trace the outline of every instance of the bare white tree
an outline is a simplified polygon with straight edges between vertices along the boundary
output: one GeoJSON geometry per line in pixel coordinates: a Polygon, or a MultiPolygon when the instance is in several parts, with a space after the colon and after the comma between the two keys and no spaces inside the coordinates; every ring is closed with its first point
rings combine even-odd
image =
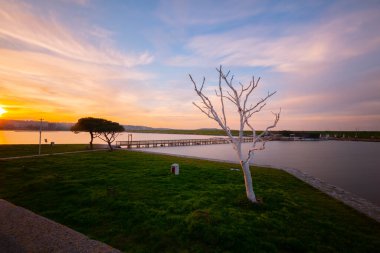
{"type": "Polygon", "coordinates": [[[205,94],[203,90],[206,79],[204,77],[202,83],[200,86],[194,81],[193,77],[189,74],[190,79],[194,86],[195,91],[201,100],[199,104],[192,102],[196,107],[209,118],[217,122],[219,125],[226,133],[235,149],[241,165],[244,177],[247,198],[252,202],[256,203],[257,201],[254,191],[253,192],[252,178],[250,170],[250,162],[252,161],[255,151],[265,149],[266,138],[264,138],[268,133],[270,129],[275,128],[280,118],[281,108],[278,113],[272,113],[275,118],[273,124],[269,126],[259,134],[256,134],[256,129],[252,126],[250,121],[256,113],[260,112],[266,105],[267,100],[277,92],[268,93],[265,97],[260,99],[256,104],[249,104],[249,98],[259,83],[260,79],[255,80],[254,76],[248,85],[238,84],[241,86],[237,89],[233,83],[234,79],[233,74],[230,78],[230,70],[225,74],[221,66],[216,70],[219,74],[219,89],[214,91],[220,102],[220,108],[218,111],[213,105],[211,101],[205,94]],[[226,114],[226,102],[231,103],[237,110],[239,117],[239,135],[235,137],[232,135],[230,127],[228,125],[226,114]],[[253,142],[246,156],[243,154],[242,147],[243,137],[245,126],[252,132],[253,142]]]}

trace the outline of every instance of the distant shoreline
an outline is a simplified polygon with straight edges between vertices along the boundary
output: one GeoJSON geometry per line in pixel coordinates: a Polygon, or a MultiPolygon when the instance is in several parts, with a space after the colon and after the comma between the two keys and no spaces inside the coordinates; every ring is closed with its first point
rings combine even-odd
{"type": "MultiPolygon", "coordinates": [[[[339,141],[380,142],[380,131],[363,131],[359,132],[341,131],[273,131],[270,133],[274,134],[273,141],[323,141],[330,140],[339,141]],[[350,137],[352,136],[358,136],[356,137],[350,137]]],[[[164,134],[187,135],[221,136],[226,137],[224,130],[212,129],[184,130],[128,130],[128,129],[124,132],[129,133],[154,134],[164,134]]],[[[40,129],[0,129],[0,132],[10,131],[11,132],[38,132],[40,129]]],[[[43,132],[72,132],[69,130],[61,129],[42,129],[43,132]]],[[[250,136],[250,131],[245,131],[243,136],[250,136]]],[[[235,137],[239,133],[234,129],[232,132],[235,137]]],[[[260,132],[258,130],[258,135],[260,132]]]]}

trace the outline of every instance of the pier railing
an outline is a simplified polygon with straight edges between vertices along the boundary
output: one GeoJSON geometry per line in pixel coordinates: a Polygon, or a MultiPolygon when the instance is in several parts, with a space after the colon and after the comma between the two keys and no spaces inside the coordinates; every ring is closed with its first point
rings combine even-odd
{"type": "MultiPolygon", "coordinates": [[[[191,139],[169,140],[152,140],[130,141],[116,141],[116,146],[122,147],[133,148],[144,148],[161,147],[184,146],[204,145],[221,144],[227,144],[232,142],[227,138],[209,138],[207,139],[191,139]]],[[[243,137],[241,142],[253,142],[253,138],[251,137],[243,137]]]]}

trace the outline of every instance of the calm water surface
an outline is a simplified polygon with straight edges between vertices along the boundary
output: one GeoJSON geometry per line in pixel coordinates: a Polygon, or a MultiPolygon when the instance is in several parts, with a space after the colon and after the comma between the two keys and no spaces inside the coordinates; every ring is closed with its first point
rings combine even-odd
{"type": "MultiPolygon", "coordinates": [[[[53,142],[57,144],[81,144],[88,143],[90,139],[90,135],[87,133],[80,133],[76,134],[70,131],[42,131],[42,142],[44,143],[46,138],[48,143],[53,142]]],[[[0,144],[39,144],[39,131],[0,131],[0,144]]],[[[183,135],[165,134],[143,133],[132,133],[132,140],[158,140],[181,139],[189,139],[196,138],[194,139],[209,138],[213,136],[195,135],[183,135]]],[[[128,134],[130,134],[126,132],[121,134],[120,134],[116,140],[119,141],[124,141],[128,140],[128,134]]],[[[101,139],[94,139],[94,143],[101,144],[105,143],[101,139]]]]}
{"type": "MultiPolygon", "coordinates": [[[[278,142],[268,142],[266,150],[257,152],[254,158],[254,164],[261,165],[267,165],[275,167],[280,167],[295,168],[329,183],[340,187],[355,194],[365,198],[380,206],[380,143],[359,142],[322,141],[278,142]]],[[[235,153],[231,145],[224,145],[189,146],[181,147],[171,147],[143,149],[152,152],[183,155],[215,159],[226,160],[236,162],[237,158],[235,153]]],[[[83,133],[75,134],[68,131],[52,131],[42,133],[42,140],[46,139],[49,143],[53,141],[58,144],[89,143],[89,133],[83,133]]],[[[38,144],[39,133],[35,131],[0,131],[0,144],[38,144]]],[[[132,133],[134,140],[155,140],[176,139],[209,138],[212,136],[192,135],[154,134],[142,133],[132,133]]],[[[128,140],[128,133],[124,133],[119,136],[117,140],[128,140]]],[[[95,139],[94,143],[103,143],[100,139],[95,139]]],[[[248,143],[244,144],[245,150],[249,147],[248,143]]]]}
{"type": "MultiPolygon", "coordinates": [[[[362,142],[324,141],[302,141],[288,142],[274,141],[267,143],[265,150],[256,152],[254,159],[254,164],[261,165],[267,165],[275,167],[291,168],[295,168],[329,183],[342,188],[366,199],[380,206],[380,143],[362,142]]],[[[174,154],[225,160],[237,162],[238,160],[232,146],[226,145],[192,146],[143,149],[149,151],[170,154],[174,154]]],[[[249,144],[245,142],[244,147],[247,152],[249,144]]]]}

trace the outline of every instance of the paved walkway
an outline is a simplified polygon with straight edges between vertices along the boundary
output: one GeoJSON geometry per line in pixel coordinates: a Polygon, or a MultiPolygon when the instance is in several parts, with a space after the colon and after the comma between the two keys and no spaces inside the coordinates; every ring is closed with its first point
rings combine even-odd
{"type": "Polygon", "coordinates": [[[84,235],[73,230],[67,227],[50,220],[21,207],[12,204],[4,200],[0,199],[0,252],[5,253],[49,253],[53,252],[66,253],[120,253],[120,251],[109,246],[101,242],[90,239],[84,235]]]}
{"type": "MultiPolygon", "coordinates": [[[[0,253],[46,253],[56,252],[63,253],[104,253],[120,253],[120,251],[98,241],[92,240],[84,235],[73,230],[67,227],[50,220],[21,207],[12,204],[0,198],[0,253]]],[[[103,151],[109,149],[98,149],[94,150],[89,150],[65,152],[50,154],[34,155],[0,158],[0,160],[9,160],[67,154],[88,152],[103,151]]]]}

